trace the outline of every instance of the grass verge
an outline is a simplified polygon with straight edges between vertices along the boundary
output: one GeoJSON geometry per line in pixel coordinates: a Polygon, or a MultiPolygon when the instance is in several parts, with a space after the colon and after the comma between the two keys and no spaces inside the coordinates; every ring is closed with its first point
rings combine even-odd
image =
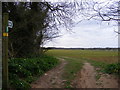
{"type": "MultiPolygon", "coordinates": [[[[86,61],[90,62],[94,67],[99,68],[101,68],[97,70],[97,72],[101,72],[105,73],[112,74],[116,75],[120,77],[120,63],[116,63],[110,64],[103,62],[91,60],[86,59],[86,61]]],[[[98,75],[97,78],[99,77],[98,75]]]]}
{"type": "Polygon", "coordinates": [[[71,82],[75,77],[77,72],[80,71],[81,67],[82,69],[83,61],[82,60],[73,58],[65,57],[61,57],[63,58],[68,62],[64,69],[63,78],[63,79],[67,80],[65,83],[65,88],[72,88],[71,83],[71,82]]]}

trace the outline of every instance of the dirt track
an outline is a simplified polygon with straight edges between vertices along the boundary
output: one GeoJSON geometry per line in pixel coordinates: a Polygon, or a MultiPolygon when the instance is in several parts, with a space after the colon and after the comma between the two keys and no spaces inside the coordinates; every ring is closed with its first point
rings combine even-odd
{"type": "Polygon", "coordinates": [[[64,80],[62,80],[62,76],[61,76],[63,72],[64,68],[64,67],[67,63],[64,59],[60,59],[61,62],[62,63],[53,69],[47,72],[36,81],[31,84],[31,87],[34,88],[63,88],[64,86],[64,80]]]}
{"type": "MultiPolygon", "coordinates": [[[[76,76],[75,80],[73,80],[72,84],[73,88],[118,88],[118,78],[117,78],[114,76],[106,74],[96,72],[96,70],[90,63],[86,62],[87,63],[84,63],[82,70],[79,72],[78,73],[76,76]],[[98,80],[97,78],[96,80],[96,76],[99,76],[98,80]]],[[[68,63],[63,59],[59,59],[61,60],[61,64],[56,67],[53,69],[47,72],[36,81],[31,84],[31,87],[34,88],[64,88],[64,82],[67,81],[62,79],[62,75],[64,70],[64,66],[68,63]]]]}
{"type": "Polygon", "coordinates": [[[78,73],[76,78],[73,82],[73,84],[75,88],[118,88],[118,78],[117,78],[114,76],[106,74],[101,73],[97,73],[94,67],[89,63],[84,63],[84,65],[81,71],[78,73]],[[99,75],[100,78],[98,80],[96,79],[96,75],[99,75]]]}

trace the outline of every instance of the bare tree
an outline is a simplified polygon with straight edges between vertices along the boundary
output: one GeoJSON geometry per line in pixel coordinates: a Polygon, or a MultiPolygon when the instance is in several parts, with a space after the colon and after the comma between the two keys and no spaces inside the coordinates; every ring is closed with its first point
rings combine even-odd
{"type": "Polygon", "coordinates": [[[120,15],[119,16],[120,10],[119,6],[120,8],[120,2],[116,0],[110,0],[102,2],[101,1],[89,0],[86,1],[87,0],[85,0],[81,2],[79,2],[79,9],[78,7],[79,14],[84,15],[84,17],[87,17],[87,19],[93,19],[91,18],[104,21],[112,21],[110,20],[119,21],[120,19],[120,18],[118,18],[120,15]]]}
{"type": "Polygon", "coordinates": [[[42,34],[43,35],[42,38],[43,38],[41,44],[42,45],[47,42],[50,41],[55,38],[60,36],[59,33],[61,31],[61,27],[67,28],[65,29],[67,30],[71,30],[71,28],[72,28],[74,24],[74,20],[73,20],[76,14],[76,9],[75,5],[78,3],[74,2],[52,2],[54,3],[48,2],[44,2],[43,5],[44,3],[44,7],[45,5],[47,9],[48,7],[48,11],[49,10],[47,14],[50,16],[46,19],[45,25],[46,23],[47,27],[43,29],[44,30],[38,32],[38,34],[42,34]]]}
{"type": "MultiPolygon", "coordinates": [[[[100,1],[96,0],[83,0],[82,2],[82,0],[79,2],[78,0],[78,9],[77,7],[78,15],[79,15],[81,20],[80,19],[80,23],[82,20],[89,20],[93,19],[98,21],[102,21],[100,22],[104,21],[108,23],[109,25],[109,23],[113,24],[113,22],[115,26],[120,26],[120,1],[118,0],[110,0],[102,1],[98,0],[100,1]]],[[[118,30],[114,31],[119,34],[120,34],[118,30]]]]}

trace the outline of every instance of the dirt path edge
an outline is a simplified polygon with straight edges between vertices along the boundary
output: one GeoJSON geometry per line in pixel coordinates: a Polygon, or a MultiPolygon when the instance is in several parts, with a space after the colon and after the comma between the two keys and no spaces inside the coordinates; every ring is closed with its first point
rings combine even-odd
{"type": "Polygon", "coordinates": [[[62,74],[64,69],[64,67],[67,63],[64,59],[60,58],[57,59],[59,59],[61,63],[59,65],[45,73],[45,74],[39,77],[39,79],[32,83],[31,82],[31,87],[34,88],[63,88],[64,86],[63,80],[64,81],[62,78],[62,74]]]}

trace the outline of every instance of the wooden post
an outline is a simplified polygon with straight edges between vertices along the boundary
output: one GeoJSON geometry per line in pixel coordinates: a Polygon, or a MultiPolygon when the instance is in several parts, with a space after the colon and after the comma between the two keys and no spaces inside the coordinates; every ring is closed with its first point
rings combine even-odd
{"type": "Polygon", "coordinates": [[[0,0],[0,90],[2,87],[2,2],[0,0]]]}
{"type": "Polygon", "coordinates": [[[3,50],[2,57],[2,68],[3,66],[2,71],[2,88],[5,89],[3,88],[8,88],[8,34],[7,30],[8,22],[8,13],[4,13],[3,16],[3,30],[2,34],[3,32],[2,45],[3,50]]]}

